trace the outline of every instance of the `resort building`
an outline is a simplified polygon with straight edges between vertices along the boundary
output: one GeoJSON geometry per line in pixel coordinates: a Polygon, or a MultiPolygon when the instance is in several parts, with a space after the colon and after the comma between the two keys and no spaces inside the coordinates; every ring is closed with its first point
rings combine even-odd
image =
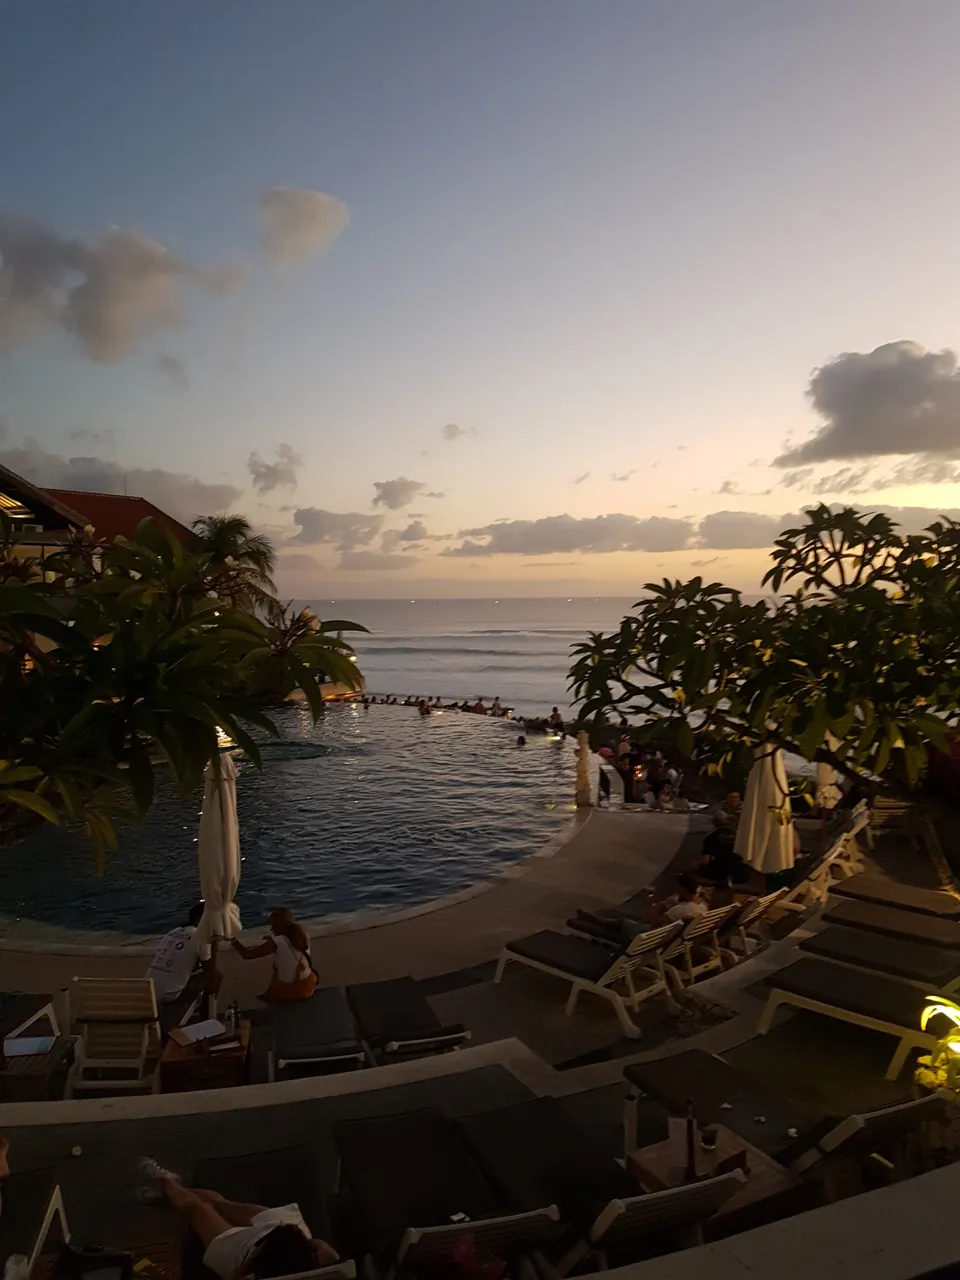
{"type": "Polygon", "coordinates": [[[109,543],[121,536],[131,538],[142,519],[153,517],[161,527],[185,543],[191,542],[194,536],[186,526],[142,497],[68,490],[43,489],[0,464],[0,512],[9,519],[23,554],[41,558],[63,544],[71,534],[92,528],[95,541],[109,543]]]}

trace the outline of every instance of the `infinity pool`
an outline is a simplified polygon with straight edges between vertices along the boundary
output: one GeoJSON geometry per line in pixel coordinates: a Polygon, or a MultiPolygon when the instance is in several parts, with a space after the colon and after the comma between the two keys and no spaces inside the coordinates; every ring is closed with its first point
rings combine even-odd
{"type": "MultiPolygon", "coordinates": [[[[467,714],[447,712],[421,719],[414,707],[330,705],[316,727],[305,710],[286,706],[275,716],[282,738],[265,744],[262,774],[246,759],[239,760],[238,804],[243,865],[238,899],[245,923],[257,927],[272,906],[288,905],[302,918],[347,914],[366,909],[400,910],[461,890],[489,878],[501,866],[533,854],[570,822],[575,772],[575,744],[533,737],[524,748],[516,746],[517,725],[467,714]]],[[[68,928],[152,935],[177,923],[197,896],[195,840],[202,794],[184,800],[165,782],[145,825],[123,830],[119,854],[109,855],[105,874],[98,878],[92,852],[82,838],[51,827],[4,851],[0,863],[0,914],[68,928]]]]}

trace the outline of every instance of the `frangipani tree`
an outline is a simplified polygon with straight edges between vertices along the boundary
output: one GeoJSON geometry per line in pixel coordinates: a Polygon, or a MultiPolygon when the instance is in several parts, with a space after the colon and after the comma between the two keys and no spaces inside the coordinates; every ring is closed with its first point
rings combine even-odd
{"type": "Polygon", "coordinates": [[[576,647],[569,679],[585,719],[624,712],[641,720],[640,736],[671,743],[685,756],[711,768],[747,774],[757,746],[769,743],[831,765],[850,779],[897,794],[909,794],[925,770],[928,744],[944,747],[960,715],[960,523],[942,519],[918,535],[903,536],[889,516],[821,506],[807,513],[805,524],[785,531],[775,544],[764,583],[771,596],[749,603],[738,590],[701,579],[647,584],[645,594],[615,633],[595,633],[576,647]]]}

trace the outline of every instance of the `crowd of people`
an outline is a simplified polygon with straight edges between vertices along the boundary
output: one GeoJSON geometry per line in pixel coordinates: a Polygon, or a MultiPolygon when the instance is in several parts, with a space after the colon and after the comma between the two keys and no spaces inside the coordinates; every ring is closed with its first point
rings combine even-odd
{"type": "Polygon", "coordinates": [[[361,704],[365,710],[374,705],[389,705],[409,707],[415,707],[421,715],[429,715],[436,711],[453,711],[477,714],[509,719],[513,718],[513,708],[503,706],[499,697],[495,697],[488,708],[482,697],[477,697],[473,702],[469,700],[444,702],[440,696],[432,697],[406,696],[408,697],[364,695],[361,700],[361,704]]]}
{"type": "MultiPolygon", "coordinates": [[[[652,748],[642,748],[632,740],[628,734],[623,734],[615,750],[607,746],[601,747],[598,754],[616,770],[622,781],[624,805],[646,803],[650,808],[663,811],[689,809],[689,804],[681,794],[682,774],[661,752],[652,748]]],[[[600,777],[600,798],[610,800],[610,780],[601,766],[600,777]]]]}

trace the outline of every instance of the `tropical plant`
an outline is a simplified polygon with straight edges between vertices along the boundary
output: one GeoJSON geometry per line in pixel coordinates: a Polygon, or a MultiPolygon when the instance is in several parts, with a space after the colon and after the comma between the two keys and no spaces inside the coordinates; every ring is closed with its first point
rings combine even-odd
{"type": "Polygon", "coordinates": [[[36,820],[80,819],[100,848],[114,842],[112,815],[126,802],[141,816],[152,803],[156,764],[165,762],[185,792],[199,784],[208,763],[219,761],[218,730],[222,728],[259,764],[259,749],[251,731],[276,732],[262,708],[261,688],[265,669],[289,688],[300,687],[315,717],[322,711],[322,682],[333,679],[357,688],[362,680],[341,631],[364,630],[351,623],[318,624],[315,632],[295,635],[277,647],[269,623],[209,593],[209,555],[188,550],[148,519],[131,539],[100,548],[93,562],[81,546],[50,558],[45,580],[0,582],[0,842],[11,839],[36,820]]]}
{"type": "Polygon", "coordinates": [[[222,598],[229,600],[235,606],[250,609],[263,606],[276,594],[272,576],[276,563],[276,553],[267,535],[254,533],[250,522],[241,514],[229,513],[197,517],[192,525],[197,538],[197,549],[208,556],[209,578],[212,589],[222,598]]]}
{"type": "Polygon", "coordinates": [[[644,596],[613,634],[595,633],[575,648],[570,680],[585,720],[625,712],[640,720],[639,737],[664,741],[706,768],[745,776],[759,747],[769,743],[831,766],[861,785],[911,795],[926,767],[928,743],[943,749],[960,717],[960,523],[941,519],[918,535],[902,536],[889,516],[820,506],[776,541],[764,583],[773,595],[750,603],[735,589],[701,579],[647,584],[644,596]]]}
{"type": "Polygon", "coordinates": [[[933,1017],[946,1017],[951,1025],[949,1030],[940,1038],[930,1054],[918,1058],[917,1081],[933,1088],[942,1087],[956,1089],[960,1083],[960,1005],[942,995],[928,995],[921,1017],[920,1029],[925,1032],[933,1017]]]}

